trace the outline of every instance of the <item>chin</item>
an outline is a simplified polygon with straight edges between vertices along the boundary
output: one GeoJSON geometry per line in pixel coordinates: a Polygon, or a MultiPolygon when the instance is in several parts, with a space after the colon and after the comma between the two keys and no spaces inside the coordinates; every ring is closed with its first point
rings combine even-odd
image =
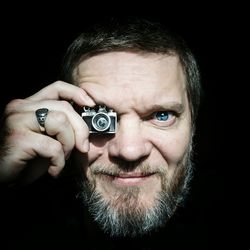
{"type": "Polygon", "coordinates": [[[155,191],[152,186],[150,192],[146,187],[140,186],[121,187],[117,189],[112,187],[100,188],[100,183],[94,188],[89,186],[88,182],[85,182],[85,186],[82,197],[83,197],[84,203],[88,208],[90,213],[101,229],[112,237],[135,237],[145,235],[165,225],[166,221],[172,216],[177,206],[176,200],[165,190],[155,188],[155,191]]]}
{"type": "Polygon", "coordinates": [[[120,180],[116,178],[112,178],[112,180],[103,176],[96,179],[96,185],[95,189],[98,194],[102,197],[103,201],[111,206],[115,210],[119,210],[124,213],[131,211],[145,211],[149,210],[154,207],[161,192],[162,185],[161,184],[162,180],[159,181],[160,177],[155,175],[155,176],[146,177],[141,180],[143,178],[133,178],[133,180],[120,180]]]}
{"type": "Polygon", "coordinates": [[[187,162],[191,164],[184,164],[179,166],[172,177],[166,175],[154,174],[149,175],[144,178],[139,177],[139,179],[133,175],[134,180],[123,180],[123,176],[116,177],[107,175],[95,175],[82,181],[80,196],[82,198],[84,205],[88,208],[89,212],[102,230],[113,237],[135,237],[147,234],[165,225],[167,221],[171,218],[178,206],[183,205],[189,190],[189,185],[192,175],[192,167],[191,162],[187,162]]]}

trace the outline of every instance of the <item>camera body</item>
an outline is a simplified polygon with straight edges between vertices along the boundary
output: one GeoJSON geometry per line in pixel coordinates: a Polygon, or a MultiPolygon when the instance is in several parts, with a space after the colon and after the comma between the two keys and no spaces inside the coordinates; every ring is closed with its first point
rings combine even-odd
{"type": "Polygon", "coordinates": [[[116,133],[117,125],[117,113],[113,111],[114,110],[108,108],[104,105],[98,105],[93,108],[87,107],[88,106],[83,107],[83,111],[81,114],[81,116],[88,126],[89,128],[89,132],[91,133],[112,134],[116,133]]]}

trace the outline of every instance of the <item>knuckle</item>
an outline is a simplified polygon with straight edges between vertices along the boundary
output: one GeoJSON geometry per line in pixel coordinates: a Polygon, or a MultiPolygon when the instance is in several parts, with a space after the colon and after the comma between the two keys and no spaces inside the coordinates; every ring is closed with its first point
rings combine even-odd
{"type": "Polygon", "coordinates": [[[62,83],[62,81],[58,80],[54,82],[54,85],[61,85],[62,83]]]}
{"type": "Polygon", "coordinates": [[[21,105],[24,104],[25,100],[21,99],[16,99],[12,100],[7,104],[4,112],[5,114],[6,115],[16,112],[17,108],[21,105]]]}
{"type": "Polygon", "coordinates": [[[26,135],[25,131],[19,131],[9,130],[8,137],[7,136],[6,140],[10,145],[12,141],[17,147],[20,147],[20,143],[22,143],[25,139],[26,135]]]}
{"type": "Polygon", "coordinates": [[[45,150],[50,150],[51,153],[52,151],[53,155],[60,155],[62,152],[62,147],[61,143],[55,140],[54,141],[53,143],[46,143],[44,144],[45,150]]]}
{"type": "Polygon", "coordinates": [[[54,86],[59,88],[66,83],[60,80],[58,80],[53,83],[54,86]]]}
{"type": "Polygon", "coordinates": [[[22,122],[22,115],[19,113],[15,113],[11,114],[10,113],[7,117],[6,115],[5,123],[6,127],[10,130],[8,131],[16,129],[17,130],[18,128],[22,128],[22,126],[18,126],[19,123],[22,122]]]}
{"type": "Polygon", "coordinates": [[[67,101],[66,100],[62,100],[61,102],[62,108],[66,109],[67,110],[72,109],[72,105],[67,101]]]}
{"type": "Polygon", "coordinates": [[[54,111],[54,114],[53,119],[55,120],[56,124],[64,124],[68,123],[68,119],[66,114],[64,112],[58,111],[54,111]]]}

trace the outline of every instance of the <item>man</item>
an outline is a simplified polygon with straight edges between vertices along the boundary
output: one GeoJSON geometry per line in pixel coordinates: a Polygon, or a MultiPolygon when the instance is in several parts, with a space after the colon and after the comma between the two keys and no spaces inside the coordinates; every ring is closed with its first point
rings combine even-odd
{"type": "Polygon", "coordinates": [[[64,59],[60,80],[49,85],[26,99],[13,100],[6,106],[2,135],[0,170],[1,181],[5,186],[29,184],[39,180],[47,171],[52,176],[60,178],[60,174],[69,161],[79,184],[78,197],[93,219],[103,231],[113,237],[135,237],[145,235],[165,225],[185,198],[192,173],[192,139],[194,132],[200,94],[199,72],[194,57],[182,39],[171,34],[158,24],[142,20],[97,26],[82,34],[71,44],[64,59]],[[100,112],[100,117],[96,116],[100,112]]]}

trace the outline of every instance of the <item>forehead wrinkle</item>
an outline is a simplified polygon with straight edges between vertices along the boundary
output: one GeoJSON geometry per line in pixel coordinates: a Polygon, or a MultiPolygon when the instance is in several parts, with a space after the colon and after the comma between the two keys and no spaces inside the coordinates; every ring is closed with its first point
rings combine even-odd
{"type": "Polygon", "coordinates": [[[180,63],[176,57],[169,57],[155,56],[143,57],[138,55],[134,55],[118,52],[104,55],[99,55],[82,62],[77,69],[77,81],[86,91],[96,101],[111,107],[113,103],[116,107],[122,110],[129,109],[134,109],[138,110],[148,108],[156,102],[162,104],[162,102],[179,102],[183,101],[183,95],[185,95],[185,80],[180,63]],[[112,102],[112,98],[116,98],[114,102],[112,102]],[[119,56],[123,54],[121,58],[119,56]]]}
{"type": "Polygon", "coordinates": [[[162,110],[174,109],[178,112],[182,113],[185,108],[185,95],[178,95],[179,98],[172,95],[171,91],[167,93],[167,89],[163,89],[161,90],[153,88],[146,88],[145,92],[145,88],[140,91],[136,91],[135,89],[128,87],[124,86],[121,91],[120,86],[112,85],[112,88],[107,89],[106,85],[103,85],[97,82],[82,82],[79,86],[85,85],[84,88],[89,95],[98,103],[96,104],[102,104],[114,109],[119,115],[126,114],[132,112],[141,115],[145,115],[151,112],[162,110]],[[98,91],[95,90],[98,89],[98,91]],[[115,97],[115,99],[112,98],[115,97]]]}
{"type": "Polygon", "coordinates": [[[123,81],[119,81],[119,84],[117,85],[115,80],[108,78],[89,76],[83,76],[78,86],[82,86],[91,97],[100,103],[107,104],[111,102],[113,97],[116,97],[115,104],[122,107],[128,104],[135,109],[146,108],[146,106],[149,110],[150,106],[159,104],[164,106],[167,103],[173,102],[174,103],[178,102],[183,103],[184,98],[185,94],[185,85],[180,84],[179,87],[173,84],[159,85],[159,87],[155,88],[156,83],[151,82],[141,85],[137,85],[134,80],[130,82],[123,81]],[[135,82],[135,84],[131,84],[131,82],[135,82]]]}
{"type": "Polygon", "coordinates": [[[134,109],[139,106],[140,103],[143,103],[143,101],[137,101],[142,99],[141,95],[143,95],[143,91],[139,96],[139,91],[133,91],[129,86],[123,85],[123,87],[112,84],[107,88],[107,85],[103,85],[98,82],[88,81],[89,82],[80,81],[82,82],[78,85],[81,87],[99,104],[103,104],[116,109],[116,111],[120,110],[121,113],[124,113],[130,110],[134,109]]]}
{"type": "Polygon", "coordinates": [[[91,57],[81,62],[77,67],[75,71],[75,75],[79,80],[83,77],[99,77],[99,76],[112,78],[116,82],[120,80],[121,76],[126,80],[140,81],[144,77],[149,77],[155,81],[165,72],[168,78],[168,72],[175,72],[179,75],[176,71],[183,70],[179,60],[178,56],[173,56],[162,54],[146,53],[148,54],[138,54],[130,52],[109,52],[91,57]]]}

